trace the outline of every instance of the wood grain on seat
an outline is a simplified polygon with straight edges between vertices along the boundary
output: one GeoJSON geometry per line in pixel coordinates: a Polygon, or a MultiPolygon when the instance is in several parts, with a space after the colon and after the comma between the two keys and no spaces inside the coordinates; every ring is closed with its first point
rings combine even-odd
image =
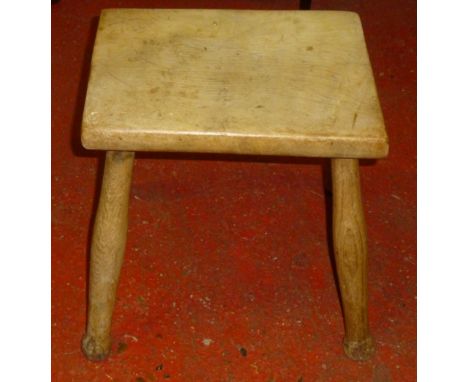
{"type": "Polygon", "coordinates": [[[328,11],[263,11],[110,9],[102,12],[95,45],[82,126],[82,143],[87,148],[104,150],[204,152],[356,158],[375,158],[387,156],[388,149],[387,138],[359,16],[355,13],[328,11]]]}

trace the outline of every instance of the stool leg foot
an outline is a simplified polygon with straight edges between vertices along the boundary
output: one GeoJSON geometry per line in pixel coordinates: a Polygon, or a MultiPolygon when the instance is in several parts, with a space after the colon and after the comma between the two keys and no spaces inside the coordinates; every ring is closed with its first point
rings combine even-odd
{"type": "Polygon", "coordinates": [[[89,279],[88,316],[86,333],[82,341],[82,350],[90,360],[104,360],[109,353],[111,341],[110,336],[111,321],[115,298],[126,242],[128,218],[128,206],[134,156],[134,152],[120,152],[108,151],[106,155],[105,165],[100,198],[95,220],[92,240],[89,279]]]}
{"type": "Polygon", "coordinates": [[[344,349],[347,356],[355,360],[366,360],[374,354],[374,343],[369,333],[367,311],[367,238],[365,221],[362,207],[359,174],[359,163],[357,159],[332,159],[333,205],[333,237],[336,263],[345,322],[345,332],[344,349]]]}

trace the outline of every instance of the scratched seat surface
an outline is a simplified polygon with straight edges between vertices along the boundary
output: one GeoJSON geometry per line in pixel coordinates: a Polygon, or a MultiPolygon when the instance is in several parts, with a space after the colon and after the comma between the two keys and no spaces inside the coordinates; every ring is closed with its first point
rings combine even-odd
{"type": "Polygon", "coordinates": [[[105,150],[205,152],[248,154],[365,158],[385,157],[388,151],[387,137],[360,21],[356,13],[328,11],[270,11],[109,9],[102,12],[95,43],[82,126],[82,143],[87,148],[105,150]]]}

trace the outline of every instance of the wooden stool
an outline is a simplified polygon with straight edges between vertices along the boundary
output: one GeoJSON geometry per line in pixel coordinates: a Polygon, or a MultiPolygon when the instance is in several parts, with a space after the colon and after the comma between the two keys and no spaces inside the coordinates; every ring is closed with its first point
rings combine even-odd
{"type": "Polygon", "coordinates": [[[82,127],[82,143],[87,148],[107,151],[101,192],[92,239],[87,330],[82,345],[85,354],[92,360],[102,360],[109,354],[111,319],[126,240],[128,204],[135,151],[227,153],[244,154],[319,157],[331,158],[333,187],[333,238],[345,323],[344,349],[348,356],[357,360],[369,358],[374,348],[367,321],[367,263],[366,230],[361,200],[358,158],[384,158],[388,151],[387,138],[359,17],[356,13],[324,11],[149,10],[138,9],[111,9],[102,12],[95,44],[82,127]]]}

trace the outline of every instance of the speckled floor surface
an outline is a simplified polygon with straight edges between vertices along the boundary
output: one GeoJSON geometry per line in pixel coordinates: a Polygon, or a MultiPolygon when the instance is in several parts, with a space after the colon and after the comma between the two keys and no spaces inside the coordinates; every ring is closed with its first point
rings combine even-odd
{"type": "Polygon", "coordinates": [[[130,207],[128,244],[113,323],[112,356],[102,364],[86,361],[79,348],[85,326],[87,257],[89,252],[90,230],[103,162],[103,153],[88,152],[80,147],[79,129],[97,17],[101,8],[120,7],[295,9],[299,2],[285,1],[80,1],[62,0],[52,8],[52,350],[53,381],[296,381],[416,381],[416,5],[415,1],[335,1],[315,0],[312,9],[356,10],[361,16],[390,140],[389,159],[362,163],[361,177],[369,240],[369,281],[370,327],[378,345],[374,359],[360,363],[347,360],[342,351],[343,324],[330,255],[330,197],[322,185],[328,181],[326,160],[195,155],[144,154],[136,157],[130,207]]]}

